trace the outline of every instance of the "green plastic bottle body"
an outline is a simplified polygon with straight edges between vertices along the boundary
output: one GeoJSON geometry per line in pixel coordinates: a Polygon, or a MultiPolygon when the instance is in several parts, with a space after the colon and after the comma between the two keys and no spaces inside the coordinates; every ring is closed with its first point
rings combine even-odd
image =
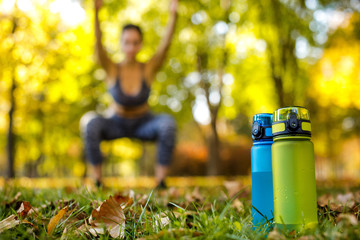
{"type": "Polygon", "coordinates": [[[313,143],[311,142],[309,137],[283,136],[274,139],[274,143],[272,146],[273,189],[274,193],[274,214],[275,226],[295,230],[300,230],[304,228],[314,228],[318,224],[317,213],[317,204],[316,189],[315,174],[314,151],[313,143]]]}

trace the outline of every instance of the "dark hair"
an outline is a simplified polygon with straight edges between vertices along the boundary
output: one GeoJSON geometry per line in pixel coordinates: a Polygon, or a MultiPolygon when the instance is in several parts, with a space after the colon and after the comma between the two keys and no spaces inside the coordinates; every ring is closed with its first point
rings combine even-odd
{"type": "Polygon", "coordinates": [[[124,25],[122,29],[122,33],[123,33],[127,30],[136,30],[139,34],[142,41],[143,38],[143,34],[141,28],[137,25],[131,24],[128,24],[124,25]]]}

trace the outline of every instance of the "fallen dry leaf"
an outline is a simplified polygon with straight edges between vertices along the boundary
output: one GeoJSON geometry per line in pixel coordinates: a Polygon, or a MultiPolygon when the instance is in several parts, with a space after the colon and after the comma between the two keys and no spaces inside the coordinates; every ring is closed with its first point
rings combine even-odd
{"type": "Polygon", "coordinates": [[[286,237],[275,229],[273,230],[268,234],[267,239],[270,240],[285,240],[286,238],[286,237]]]}
{"type": "Polygon", "coordinates": [[[18,213],[20,218],[22,218],[22,219],[26,217],[32,208],[29,202],[25,201],[23,201],[20,206],[20,207],[17,212],[18,213]]]}
{"type": "MultiPolygon", "coordinates": [[[[86,221],[85,220],[84,224],[83,224],[79,227],[76,229],[77,234],[79,234],[83,233],[87,234],[87,231],[88,233],[90,227],[88,225],[86,221]]],[[[95,236],[97,236],[96,234],[95,236]]]]}
{"type": "Polygon", "coordinates": [[[326,194],[319,197],[317,203],[318,201],[318,206],[322,208],[327,208],[334,212],[336,214],[353,211],[356,210],[356,204],[354,199],[354,195],[352,193],[349,193],[345,194],[339,194],[335,196],[335,197],[329,194],[326,194]]]}
{"type": "Polygon", "coordinates": [[[350,224],[351,225],[356,226],[358,224],[358,220],[357,220],[356,216],[355,216],[352,214],[346,214],[342,213],[337,216],[336,221],[338,224],[341,221],[343,221],[350,224]]]}
{"type": "Polygon", "coordinates": [[[38,231],[38,227],[32,223],[25,219],[24,218],[21,222],[21,223],[28,224],[34,228],[34,229],[38,231]]]}
{"type": "Polygon", "coordinates": [[[359,203],[360,201],[360,191],[357,191],[353,193],[355,202],[359,203]]]}
{"type": "Polygon", "coordinates": [[[354,201],[354,197],[353,193],[349,192],[350,193],[342,194],[338,194],[336,198],[338,202],[345,205],[345,204],[349,206],[350,205],[352,206],[354,201]]]}
{"type": "Polygon", "coordinates": [[[146,194],[141,194],[143,195],[138,194],[136,199],[138,199],[137,203],[141,205],[141,206],[145,206],[149,196],[146,194]]]}
{"type": "Polygon", "coordinates": [[[224,185],[228,192],[230,198],[234,197],[240,190],[241,192],[242,187],[241,182],[237,181],[226,181],[225,180],[224,185]]]}
{"type": "Polygon", "coordinates": [[[328,206],[330,210],[335,212],[339,213],[343,212],[344,208],[343,206],[337,203],[330,203],[328,206]]]}
{"type": "Polygon", "coordinates": [[[18,220],[17,216],[13,214],[11,215],[7,218],[1,221],[0,224],[0,233],[8,229],[10,229],[16,226],[20,223],[20,220],[18,220]]]}
{"type": "Polygon", "coordinates": [[[320,196],[317,201],[319,206],[322,207],[324,207],[328,205],[332,200],[332,198],[330,194],[325,194],[321,196],[320,196]]]}
{"type": "Polygon", "coordinates": [[[360,216],[359,209],[359,205],[357,205],[355,204],[351,209],[351,210],[354,214],[358,216],[359,214],[360,216]]]}
{"type": "Polygon", "coordinates": [[[62,201],[57,201],[55,202],[55,206],[58,206],[57,209],[60,205],[62,208],[58,210],[60,210],[66,207],[68,207],[68,209],[62,218],[65,219],[66,219],[65,227],[69,228],[69,225],[71,225],[75,224],[81,220],[87,219],[89,217],[84,211],[79,208],[79,204],[73,200],[64,200],[62,201]]]}
{"type": "Polygon", "coordinates": [[[200,192],[200,191],[199,187],[195,187],[193,191],[192,190],[191,194],[186,194],[185,199],[186,199],[188,203],[197,202],[203,202],[205,198],[204,198],[200,192]]]}
{"type": "Polygon", "coordinates": [[[110,234],[114,238],[121,237],[122,239],[125,235],[125,216],[122,208],[118,202],[116,201],[114,197],[110,196],[109,199],[105,200],[103,204],[97,209],[92,211],[89,222],[91,225],[90,231],[94,236],[94,230],[96,234],[104,234],[104,227],[110,234]]]}
{"type": "Polygon", "coordinates": [[[47,231],[49,235],[51,235],[56,226],[61,219],[67,211],[68,210],[68,206],[65,207],[59,211],[56,215],[51,218],[47,227],[47,231]]]}
{"type": "Polygon", "coordinates": [[[115,194],[113,198],[114,198],[116,202],[118,202],[123,209],[132,205],[134,201],[133,202],[133,197],[128,196],[124,196],[121,194],[115,194]]]}
{"type": "Polygon", "coordinates": [[[158,227],[162,228],[169,224],[170,222],[170,221],[169,217],[165,214],[157,214],[155,215],[154,216],[155,221],[154,224],[154,228],[158,228],[158,227]]]}
{"type": "Polygon", "coordinates": [[[168,190],[168,194],[170,199],[178,199],[180,197],[180,193],[179,188],[174,187],[170,187],[168,190]]]}
{"type": "Polygon", "coordinates": [[[20,206],[20,207],[17,211],[17,213],[18,215],[13,214],[8,217],[0,222],[0,233],[6,230],[14,227],[20,224],[20,220],[23,219],[25,218],[32,208],[29,202],[23,201],[20,206]],[[19,218],[20,216],[20,219],[19,218]]]}
{"type": "Polygon", "coordinates": [[[235,199],[232,203],[232,207],[236,209],[239,213],[243,213],[244,211],[244,205],[239,199],[235,199]]]}

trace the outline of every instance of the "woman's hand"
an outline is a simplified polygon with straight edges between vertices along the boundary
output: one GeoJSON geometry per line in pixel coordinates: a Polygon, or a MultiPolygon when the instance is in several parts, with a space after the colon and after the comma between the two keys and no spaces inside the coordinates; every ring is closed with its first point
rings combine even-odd
{"type": "Polygon", "coordinates": [[[103,1],[101,0],[95,0],[95,9],[98,10],[102,7],[103,3],[103,1]]]}
{"type": "Polygon", "coordinates": [[[178,5],[178,0],[172,0],[170,4],[170,13],[174,15],[177,13],[178,5]]]}

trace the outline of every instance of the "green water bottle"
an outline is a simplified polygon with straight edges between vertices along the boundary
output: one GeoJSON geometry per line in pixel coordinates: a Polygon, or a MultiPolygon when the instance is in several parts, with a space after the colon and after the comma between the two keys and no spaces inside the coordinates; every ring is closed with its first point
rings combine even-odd
{"type": "Polygon", "coordinates": [[[273,193],[274,195],[274,216],[275,226],[279,228],[299,231],[305,229],[311,229],[316,227],[318,223],[317,214],[317,204],[315,174],[314,149],[313,144],[310,140],[311,134],[311,124],[308,110],[302,107],[287,107],[278,109],[274,112],[272,129],[274,142],[272,146],[273,193]]]}

